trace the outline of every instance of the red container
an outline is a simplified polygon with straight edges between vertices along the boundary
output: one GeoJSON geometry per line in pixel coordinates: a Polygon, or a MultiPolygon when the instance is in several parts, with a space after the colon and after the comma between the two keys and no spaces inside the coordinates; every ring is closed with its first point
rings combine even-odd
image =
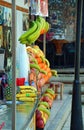
{"type": "Polygon", "coordinates": [[[21,86],[24,85],[25,81],[25,78],[16,78],[16,84],[17,86],[21,86]]]}

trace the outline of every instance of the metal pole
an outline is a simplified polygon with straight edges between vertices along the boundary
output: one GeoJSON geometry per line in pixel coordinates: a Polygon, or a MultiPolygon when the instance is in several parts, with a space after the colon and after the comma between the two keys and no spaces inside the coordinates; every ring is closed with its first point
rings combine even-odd
{"type": "Polygon", "coordinates": [[[82,116],[82,112],[81,97],[81,92],[80,77],[80,55],[81,39],[81,33],[82,17],[82,12],[83,0],[77,0],[77,19],[76,34],[76,46],[75,61],[75,79],[73,83],[73,88],[72,101],[72,105],[71,120],[71,128],[69,129],[74,130],[83,130],[83,125],[82,116]]]}
{"type": "Polygon", "coordinates": [[[16,0],[12,0],[12,130],[16,130],[16,0]]]}

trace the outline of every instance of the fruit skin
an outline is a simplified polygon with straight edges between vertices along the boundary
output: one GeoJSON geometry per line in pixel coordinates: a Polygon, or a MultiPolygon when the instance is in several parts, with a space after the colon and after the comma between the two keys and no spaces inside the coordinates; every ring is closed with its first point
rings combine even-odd
{"type": "Polygon", "coordinates": [[[42,95],[44,96],[48,96],[52,101],[53,99],[52,95],[50,95],[50,94],[46,92],[46,93],[42,95]]]}
{"type": "Polygon", "coordinates": [[[49,108],[51,108],[53,100],[48,97],[50,96],[43,96],[41,99],[41,101],[45,101],[49,104],[49,108]]]}
{"type": "Polygon", "coordinates": [[[58,71],[54,70],[51,69],[52,76],[58,76],[57,73],[57,72],[58,71]]]}
{"type": "Polygon", "coordinates": [[[49,23],[47,21],[45,27],[45,32],[49,32],[48,31],[50,27],[49,23]]]}
{"type": "Polygon", "coordinates": [[[31,45],[33,43],[39,38],[40,34],[41,26],[40,22],[36,21],[37,25],[37,28],[32,34],[27,37],[27,39],[31,45]]]}
{"type": "Polygon", "coordinates": [[[30,67],[31,69],[34,68],[38,70],[39,72],[40,70],[40,69],[39,65],[34,63],[30,63],[30,67]]]}
{"type": "Polygon", "coordinates": [[[25,33],[20,36],[19,41],[23,41],[21,40],[26,41],[28,40],[26,40],[28,36],[34,32],[37,28],[37,23],[35,21],[31,21],[30,25],[30,29],[29,27],[28,31],[25,32],[25,33]]]}
{"type": "Polygon", "coordinates": [[[34,68],[38,70],[40,72],[44,74],[47,74],[47,72],[41,69],[40,69],[39,65],[34,63],[30,63],[30,67],[31,69],[34,68]]]}
{"type": "Polygon", "coordinates": [[[37,92],[37,89],[35,87],[29,86],[19,86],[17,87],[21,90],[31,90],[35,92],[37,92]]]}
{"type": "Polygon", "coordinates": [[[31,102],[34,102],[35,100],[35,98],[27,97],[21,97],[17,99],[20,101],[29,102],[27,101],[31,102]]]}
{"type": "Polygon", "coordinates": [[[50,63],[49,62],[45,57],[44,60],[46,63],[48,67],[50,67],[50,63]]]}
{"type": "Polygon", "coordinates": [[[24,39],[20,40],[20,43],[23,44],[27,44],[28,42],[28,40],[24,39]]]}
{"type": "Polygon", "coordinates": [[[44,34],[46,26],[46,22],[44,18],[40,16],[38,17],[37,18],[37,22],[38,20],[41,24],[41,29],[40,34],[44,34]]]}
{"type": "Polygon", "coordinates": [[[50,88],[49,88],[45,91],[51,94],[52,95],[56,94],[55,93],[54,90],[53,90],[50,88]]]}
{"type": "Polygon", "coordinates": [[[40,107],[39,105],[38,110],[41,111],[45,112],[48,116],[49,118],[50,114],[50,110],[46,108],[40,107]]]}
{"type": "Polygon", "coordinates": [[[44,128],[44,123],[43,119],[40,119],[36,121],[36,127],[39,128],[44,128]]]}
{"type": "Polygon", "coordinates": [[[48,103],[44,101],[40,101],[38,105],[40,106],[41,105],[45,106],[48,110],[49,108],[49,104],[48,103]]]}
{"type": "Polygon", "coordinates": [[[42,118],[42,114],[37,108],[36,110],[36,120],[38,120],[42,118]]]}

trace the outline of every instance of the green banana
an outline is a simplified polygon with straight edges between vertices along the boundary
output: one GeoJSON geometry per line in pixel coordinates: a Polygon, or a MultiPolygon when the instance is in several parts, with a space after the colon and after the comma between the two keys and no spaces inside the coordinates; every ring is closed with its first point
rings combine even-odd
{"type": "Polygon", "coordinates": [[[49,61],[45,58],[44,59],[48,67],[50,67],[50,65],[49,61]]]}
{"type": "Polygon", "coordinates": [[[43,111],[44,112],[49,116],[50,116],[50,110],[46,108],[40,107],[39,105],[38,109],[39,111],[43,111]]]}
{"type": "Polygon", "coordinates": [[[31,21],[30,23],[30,27],[25,33],[20,36],[19,41],[24,40],[26,40],[28,36],[34,32],[37,28],[37,23],[35,21],[31,21]]]}
{"type": "Polygon", "coordinates": [[[20,40],[20,43],[23,44],[27,44],[28,42],[25,38],[24,40],[20,40]]]}
{"type": "Polygon", "coordinates": [[[57,72],[58,71],[54,70],[51,69],[52,76],[58,76],[57,72]]]}
{"type": "Polygon", "coordinates": [[[36,21],[37,25],[37,28],[32,34],[27,37],[27,39],[31,45],[33,43],[39,38],[40,34],[41,26],[40,22],[36,21]]]}
{"type": "Polygon", "coordinates": [[[45,70],[41,69],[40,68],[40,72],[47,75],[47,72],[45,70]]]}
{"type": "Polygon", "coordinates": [[[50,67],[50,62],[49,64],[48,58],[47,60],[44,56],[40,56],[40,57],[44,63],[45,61],[48,67],[50,67]]]}
{"type": "Polygon", "coordinates": [[[43,17],[39,16],[37,18],[37,22],[38,20],[41,24],[41,30],[44,29],[45,29],[46,23],[45,19],[43,17]]]}
{"type": "Polygon", "coordinates": [[[30,68],[34,68],[38,70],[38,71],[42,73],[47,74],[47,72],[41,69],[40,69],[39,65],[34,63],[30,63],[30,68]]]}
{"type": "Polygon", "coordinates": [[[39,72],[40,70],[40,69],[39,65],[34,63],[30,63],[30,68],[34,68],[38,70],[39,72]]]}
{"type": "Polygon", "coordinates": [[[33,63],[38,64],[37,60],[32,56],[30,54],[29,56],[32,62],[35,62],[33,63]]]}
{"type": "Polygon", "coordinates": [[[43,105],[47,108],[49,109],[49,104],[48,103],[44,101],[40,101],[38,105],[43,105]]]}
{"type": "Polygon", "coordinates": [[[45,54],[44,56],[40,56],[40,57],[42,60],[42,62],[45,62],[45,54]]]}
{"type": "Polygon", "coordinates": [[[50,27],[49,23],[47,21],[45,27],[46,31],[47,33],[50,27]]]}

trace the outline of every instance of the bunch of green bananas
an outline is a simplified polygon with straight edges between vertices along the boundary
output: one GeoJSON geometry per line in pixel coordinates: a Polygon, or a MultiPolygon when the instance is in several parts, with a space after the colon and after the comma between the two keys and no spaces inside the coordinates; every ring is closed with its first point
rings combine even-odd
{"type": "Polygon", "coordinates": [[[45,19],[40,16],[39,15],[36,19],[36,21],[32,21],[30,22],[30,26],[28,30],[24,33],[21,35],[19,39],[20,43],[28,45],[30,45],[36,41],[39,37],[42,33],[43,34],[42,30],[46,30],[43,32],[46,33],[49,29],[49,25],[48,21],[47,23],[45,19]]]}

